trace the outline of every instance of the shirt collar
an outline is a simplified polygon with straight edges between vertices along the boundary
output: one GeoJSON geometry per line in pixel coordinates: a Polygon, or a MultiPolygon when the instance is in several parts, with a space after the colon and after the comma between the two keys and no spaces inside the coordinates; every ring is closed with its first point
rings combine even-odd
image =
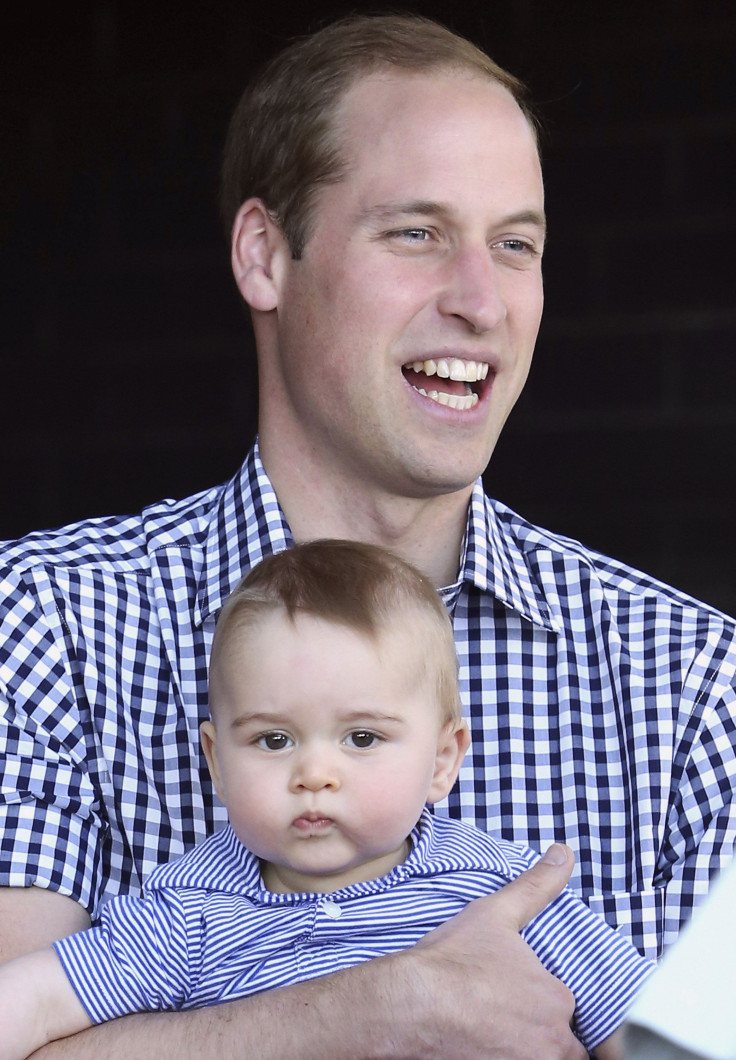
{"type": "Polygon", "coordinates": [[[219,610],[229,594],[248,571],[267,555],[284,550],[293,544],[293,537],[270,481],[261,462],[257,440],[237,476],[226,484],[213,511],[205,545],[204,564],[195,607],[195,624],[199,625],[208,617],[219,610]]]}
{"type": "Polygon", "coordinates": [[[482,482],[479,478],[474,486],[471,496],[457,582],[443,590],[445,601],[452,608],[463,583],[471,584],[481,591],[492,593],[499,601],[533,623],[557,632],[561,631],[559,621],[550,609],[544,589],[529,561],[530,553],[543,544],[540,532],[503,505],[488,498],[485,494],[482,482]]]}
{"type": "MultiPolygon", "coordinates": [[[[292,534],[261,460],[257,440],[237,476],[224,487],[213,513],[205,545],[205,560],[195,608],[195,621],[197,625],[219,610],[227,597],[247,571],[267,555],[286,549],[293,544],[292,534]]],[[[544,591],[529,563],[528,553],[539,545],[539,532],[506,507],[486,497],[482,482],[479,478],[472,491],[457,581],[440,592],[451,611],[464,584],[471,584],[481,591],[492,593],[500,602],[535,624],[559,632],[559,622],[550,611],[544,591]]]]}

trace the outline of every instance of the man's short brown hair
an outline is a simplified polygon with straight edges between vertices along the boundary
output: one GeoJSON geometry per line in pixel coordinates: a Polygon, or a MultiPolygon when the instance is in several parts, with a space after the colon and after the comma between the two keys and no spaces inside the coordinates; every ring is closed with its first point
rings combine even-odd
{"type": "Polygon", "coordinates": [[[251,196],[260,197],[284,233],[294,259],[300,259],[309,236],[314,197],[321,186],[341,180],[346,166],[335,131],[335,114],[348,89],[360,78],[384,68],[409,73],[423,73],[444,68],[490,78],[509,90],[534,128],[536,123],[525,100],[525,86],[471,43],[431,19],[409,14],[380,16],[358,15],[339,20],[311,35],[297,40],[267,64],[242,96],[231,120],[224,155],[221,202],[223,220],[229,235],[239,207],[251,196]]]}
{"type": "Polygon", "coordinates": [[[436,695],[443,722],[461,717],[457,663],[452,626],[444,604],[431,582],[420,571],[383,547],[341,540],[321,540],[303,543],[265,558],[245,576],[227,599],[218,617],[210,663],[210,675],[214,675],[226,647],[238,635],[247,644],[248,633],[267,612],[282,611],[292,620],[304,614],[343,626],[377,641],[402,622],[411,625],[430,684],[436,695]]]}

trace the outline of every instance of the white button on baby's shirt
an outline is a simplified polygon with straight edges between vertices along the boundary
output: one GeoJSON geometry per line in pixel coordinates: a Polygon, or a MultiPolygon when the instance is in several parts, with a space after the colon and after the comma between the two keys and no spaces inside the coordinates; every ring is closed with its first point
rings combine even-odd
{"type": "Polygon", "coordinates": [[[322,909],[326,916],[332,919],[337,919],[341,917],[342,913],[341,907],[333,901],[326,899],[322,904],[322,909]]]}

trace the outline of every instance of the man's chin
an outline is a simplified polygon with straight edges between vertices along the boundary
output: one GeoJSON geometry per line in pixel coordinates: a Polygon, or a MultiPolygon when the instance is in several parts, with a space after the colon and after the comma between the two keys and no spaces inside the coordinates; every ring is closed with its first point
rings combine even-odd
{"type": "Polygon", "coordinates": [[[468,494],[481,474],[483,469],[477,470],[473,469],[463,474],[453,471],[452,473],[439,470],[429,470],[423,475],[416,476],[405,486],[404,495],[410,498],[420,500],[468,494]]]}

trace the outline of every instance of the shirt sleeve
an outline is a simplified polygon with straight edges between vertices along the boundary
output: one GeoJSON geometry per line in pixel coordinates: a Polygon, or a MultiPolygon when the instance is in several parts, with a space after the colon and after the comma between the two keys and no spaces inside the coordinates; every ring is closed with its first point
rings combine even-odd
{"type": "Polygon", "coordinates": [[[558,977],[572,992],[576,1000],[575,1031],[590,1053],[622,1023],[641,986],[655,968],[653,963],[643,958],[626,939],[615,932],[567,888],[562,894],[524,928],[521,934],[548,970],[558,977]]]}
{"type": "MultiPolygon", "coordinates": [[[[693,910],[708,893],[712,878],[732,860],[736,838],[736,804],[733,799],[736,786],[736,691],[732,684],[724,690],[715,689],[709,698],[702,692],[695,702],[675,755],[674,774],[679,783],[671,803],[666,834],[660,856],[660,878],[665,891],[663,917],[663,950],[674,941],[693,910]]],[[[730,666],[731,680],[734,666],[730,666]]]]}
{"type": "MultiPolygon", "coordinates": [[[[677,937],[694,910],[707,895],[712,879],[732,861],[736,839],[736,690],[734,686],[735,652],[732,642],[725,646],[716,636],[692,663],[682,689],[665,769],[660,769],[656,749],[659,730],[653,727],[646,739],[652,748],[648,773],[639,777],[636,808],[637,817],[631,828],[650,841],[653,836],[657,843],[655,868],[651,876],[640,873],[629,893],[599,893],[585,898],[589,906],[630,937],[639,950],[658,960],[677,937]],[[657,797],[650,796],[649,786],[657,792],[657,797]]],[[[660,730],[667,719],[661,718],[660,730]]]]}
{"type": "Polygon", "coordinates": [[[69,638],[55,604],[53,589],[42,571],[0,575],[0,746],[3,750],[0,761],[0,885],[45,887],[69,895],[90,910],[94,905],[93,880],[98,877],[100,839],[106,828],[99,812],[98,784],[90,772],[90,757],[69,652],[69,638]]]}
{"type": "Polygon", "coordinates": [[[136,1012],[178,1010],[186,1001],[201,964],[202,943],[197,914],[175,889],[154,890],[147,897],[117,896],[106,903],[96,926],[54,943],[54,948],[73,987],[92,1022],[99,1023],[136,1012]]]}

